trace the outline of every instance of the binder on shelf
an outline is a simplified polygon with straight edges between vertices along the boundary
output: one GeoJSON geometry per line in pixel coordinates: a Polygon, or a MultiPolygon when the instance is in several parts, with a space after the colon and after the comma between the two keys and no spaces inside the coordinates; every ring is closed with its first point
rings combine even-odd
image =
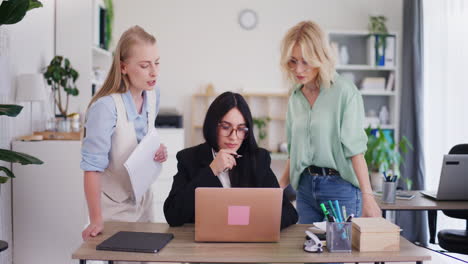
{"type": "Polygon", "coordinates": [[[375,56],[376,56],[375,51],[375,37],[374,35],[370,35],[368,39],[367,47],[368,51],[367,59],[369,67],[370,66],[374,66],[376,65],[375,62],[376,61],[375,56]]]}
{"type": "Polygon", "coordinates": [[[384,66],[389,67],[394,67],[396,64],[396,56],[395,51],[396,39],[394,35],[388,35],[387,37],[386,35],[386,39],[385,52],[384,50],[385,55],[385,59],[384,66]]]}
{"type": "Polygon", "coordinates": [[[396,67],[396,35],[385,35],[385,36],[374,34],[369,35],[367,46],[368,48],[368,64],[371,66],[375,66],[396,67]],[[381,42],[382,38],[386,38],[384,42],[381,42]]]}

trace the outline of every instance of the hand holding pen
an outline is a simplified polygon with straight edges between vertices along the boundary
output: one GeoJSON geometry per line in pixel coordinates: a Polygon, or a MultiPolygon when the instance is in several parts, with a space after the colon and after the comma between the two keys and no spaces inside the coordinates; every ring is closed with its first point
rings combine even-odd
{"type": "Polygon", "coordinates": [[[221,149],[216,155],[213,161],[211,162],[210,167],[215,175],[217,175],[217,176],[221,173],[227,170],[230,170],[237,165],[236,158],[240,158],[243,156],[238,154],[234,151],[229,149],[221,149]]]}

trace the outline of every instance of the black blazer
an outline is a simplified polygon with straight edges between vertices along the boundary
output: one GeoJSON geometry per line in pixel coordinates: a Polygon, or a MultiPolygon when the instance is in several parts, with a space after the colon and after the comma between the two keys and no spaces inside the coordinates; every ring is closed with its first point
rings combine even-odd
{"type": "MultiPolygon", "coordinates": [[[[218,177],[214,174],[209,166],[213,159],[211,147],[206,143],[197,146],[185,149],[177,153],[178,166],[178,171],[174,178],[172,188],[164,204],[164,211],[165,217],[170,226],[180,226],[186,223],[194,223],[195,219],[195,189],[198,187],[223,187],[218,177]]],[[[257,154],[257,169],[255,174],[257,186],[249,186],[252,187],[280,187],[276,178],[270,167],[271,159],[269,153],[264,149],[260,148],[257,154]]],[[[297,222],[298,216],[295,209],[283,193],[283,198],[281,222],[281,228],[284,228],[297,222]]]]}

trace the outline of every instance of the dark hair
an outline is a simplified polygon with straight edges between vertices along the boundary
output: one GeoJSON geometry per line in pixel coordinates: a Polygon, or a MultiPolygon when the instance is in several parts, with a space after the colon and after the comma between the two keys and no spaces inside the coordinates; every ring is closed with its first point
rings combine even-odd
{"type": "Polygon", "coordinates": [[[246,126],[249,128],[247,136],[243,141],[237,153],[243,156],[237,160],[237,166],[230,171],[231,187],[255,187],[257,184],[253,176],[256,169],[256,157],[258,150],[258,146],[255,139],[253,131],[253,122],[251,113],[248,105],[244,98],[240,94],[231,92],[224,92],[213,101],[208,109],[203,126],[203,135],[206,141],[215,151],[219,151],[218,140],[218,125],[222,119],[231,109],[236,108],[240,111],[246,122],[246,126]]]}

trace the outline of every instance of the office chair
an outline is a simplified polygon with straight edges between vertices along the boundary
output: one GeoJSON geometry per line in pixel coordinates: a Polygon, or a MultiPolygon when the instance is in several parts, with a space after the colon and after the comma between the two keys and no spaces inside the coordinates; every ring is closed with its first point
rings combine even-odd
{"type": "MultiPolygon", "coordinates": [[[[450,217],[467,220],[465,230],[452,230],[454,229],[441,230],[437,235],[440,247],[451,252],[459,253],[464,254],[468,254],[468,210],[443,210],[444,214],[450,217]]],[[[468,144],[460,144],[453,147],[449,152],[449,154],[468,154],[468,144]]]]}

